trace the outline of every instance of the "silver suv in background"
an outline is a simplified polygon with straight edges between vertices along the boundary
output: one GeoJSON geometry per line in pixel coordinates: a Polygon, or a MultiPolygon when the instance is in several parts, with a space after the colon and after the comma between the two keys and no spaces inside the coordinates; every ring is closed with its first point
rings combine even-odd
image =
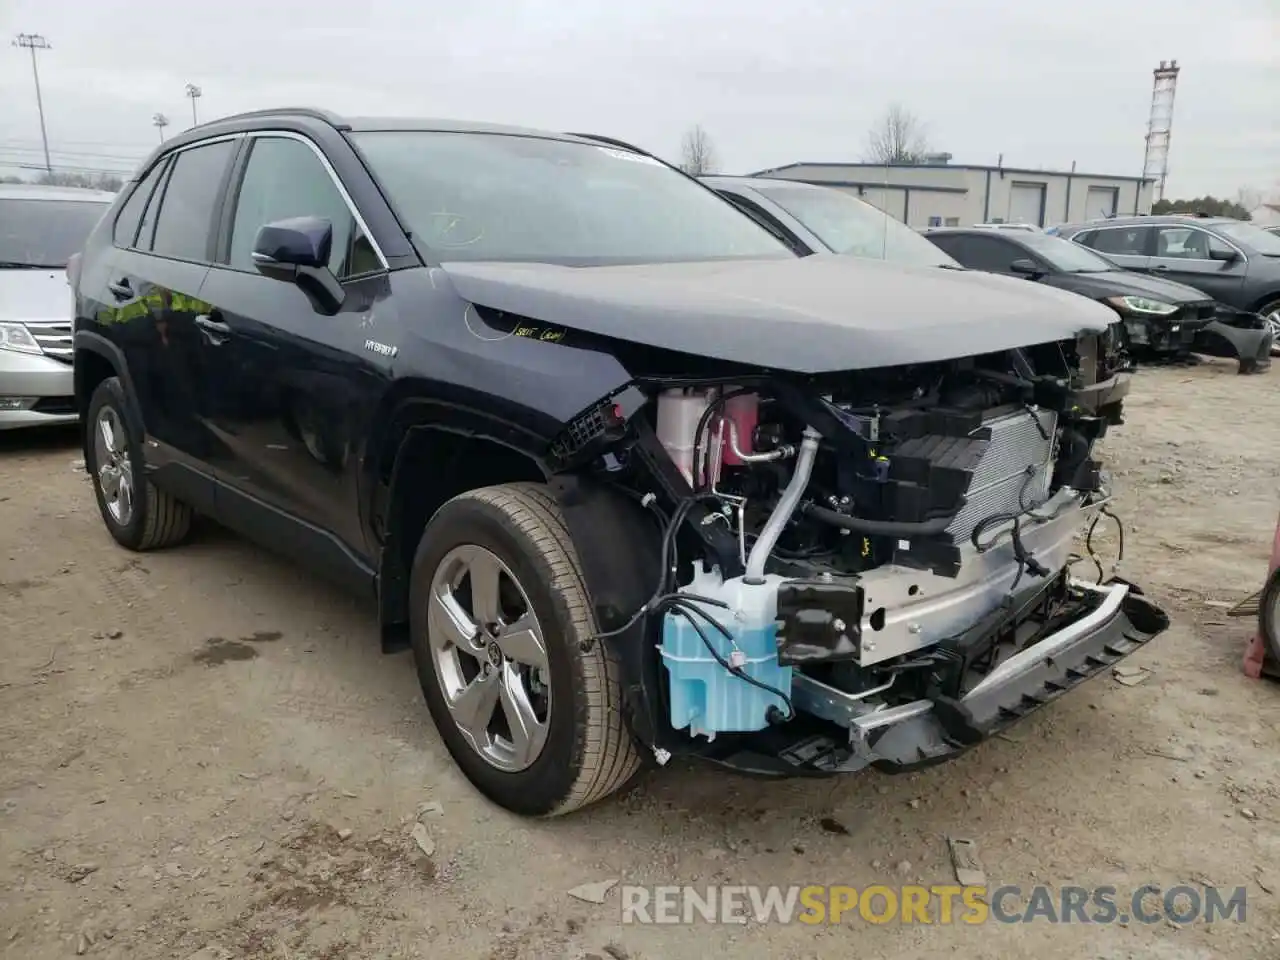
{"type": "Polygon", "coordinates": [[[1171,215],[1117,218],[1059,227],[1049,231],[1099,252],[1123,268],[1163,277],[1195,288],[1235,311],[1264,316],[1274,335],[1273,352],[1280,350],[1280,237],[1253,224],[1229,218],[1171,215]]]}
{"type": "Polygon", "coordinates": [[[71,294],[68,287],[66,269],[69,259],[81,250],[88,235],[114,199],[113,193],[87,189],[20,184],[0,184],[0,429],[76,421],[72,364],[71,294]]]}

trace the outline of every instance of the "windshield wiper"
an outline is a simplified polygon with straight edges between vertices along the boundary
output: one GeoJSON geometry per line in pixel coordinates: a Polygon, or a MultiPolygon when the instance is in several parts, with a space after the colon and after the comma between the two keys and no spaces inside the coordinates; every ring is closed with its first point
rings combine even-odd
{"type": "Polygon", "coordinates": [[[14,261],[0,260],[0,269],[61,269],[66,266],[63,264],[35,263],[14,261]]]}

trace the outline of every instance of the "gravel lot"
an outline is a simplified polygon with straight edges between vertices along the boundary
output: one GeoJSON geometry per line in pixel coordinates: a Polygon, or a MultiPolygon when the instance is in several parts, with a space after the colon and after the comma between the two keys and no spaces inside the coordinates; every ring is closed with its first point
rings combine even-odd
{"type": "Polygon", "coordinates": [[[558,822],[523,822],[483,802],[455,771],[426,714],[408,656],[380,657],[371,607],[337,594],[267,553],[213,527],[179,550],[137,557],[114,546],[102,525],[71,434],[0,436],[0,955],[16,957],[303,958],[445,957],[688,960],[695,958],[924,957],[1179,960],[1280,957],[1280,686],[1245,679],[1239,661],[1251,622],[1226,619],[1222,607],[1261,586],[1276,517],[1280,451],[1280,375],[1236,377],[1234,363],[1212,362],[1193,368],[1142,371],[1125,425],[1105,442],[1128,528],[1124,572],[1173,613],[1176,626],[1132,660],[1151,671],[1137,686],[1101,677],[952,764],[905,777],[861,776],[827,781],[755,782],[688,765],[649,775],[624,796],[558,822]],[[945,837],[976,839],[990,884],[1247,886],[1246,924],[878,926],[850,916],[840,926],[620,926],[617,891],[599,905],[570,898],[568,889],[589,883],[953,883],[945,837]],[[419,815],[430,837],[427,857],[408,836],[419,815]]]}

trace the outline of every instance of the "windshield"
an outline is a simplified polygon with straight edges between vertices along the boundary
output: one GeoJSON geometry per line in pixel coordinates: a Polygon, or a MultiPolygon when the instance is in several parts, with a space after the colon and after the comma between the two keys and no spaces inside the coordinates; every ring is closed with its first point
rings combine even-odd
{"type": "Polygon", "coordinates": [[[109,203],[93,201],[74,201],[0,198],[0,264],[6,267],[65,267],[70,257],[81,250],[90,232],[108,208],[109,203]]]}
{"type": "Polygon", "coordinates": [[[907,264],[933,266],[955,266],[956,262],[931,242],[900,221],[838,189],[751,183],[751,188],[785,209],[834,252],[907,264]]]}
{"type": "Polygon", "coordinates": [[[1227,238],[1246,245],[1252,248],[1260,254],[1270,256],[1280,256],[1280,236],[1251,224],[1242,222],[1215,224],[1215,229],[1227,238]]]}
{"type": "Polygon", "coordinates": [[[794,256],[780,241],[709,189],[648,157],[609,147],[528,136],[478,133],[398,131],[356,133],[353,137],[415,239],[441,261],[532,261],[576,266],[794,256]]]}
{"type": "Polygon", "coordinates": [[[1069,273],[1088,273],[1112,271],[1119,269],[1116,264],[1100,255],[1076,243],[1046,234],[1026,232],[1018,235],[1018,242],[1030,249],[1057,270],[1069,273]]]}

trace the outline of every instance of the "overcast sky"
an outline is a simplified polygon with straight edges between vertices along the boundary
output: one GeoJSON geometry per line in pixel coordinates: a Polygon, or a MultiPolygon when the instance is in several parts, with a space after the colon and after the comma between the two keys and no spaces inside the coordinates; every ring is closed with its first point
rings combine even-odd
{"type": "MultiPolygon", "coordinates": [[[[192,121],[185,83],[201,85],[200,119],[272,105],[309,104],[352,113],[440,116],[612,134],[676,160],[682,131],[697,122],[710,132],[723,172],[746,172],[796,161],[858,161],[864,156],[868,129],[894,100],[924,120],[931,147],[953,153],[953,162],[1053,168],[1112,174],[1140,175],[1154,65],[1176,57],[1181,66],[1172,136],[1169,195],[1232,194],[1242,185],[1280,192],[1280,0],[1077,0],[1070,4],[1004,0],[827,0],[480,0],[476,2],[228,0],[0,0],[0,36],[41,32],[52,45],[39,61],[53,163],[73,167],[127,168],[159,140],[150,117],[162,110],[176,132],[192,121]]],[[[28,52],[4,43],[0,50],[0,159],[40,162],[40,133],[28,52]]]]}

